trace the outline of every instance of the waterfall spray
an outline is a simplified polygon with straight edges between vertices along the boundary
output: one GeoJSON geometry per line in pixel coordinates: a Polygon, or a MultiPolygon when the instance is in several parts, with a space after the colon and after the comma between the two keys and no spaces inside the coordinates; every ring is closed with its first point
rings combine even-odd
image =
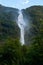
{"type": "Polygon", "coordinates": [[[25,32],[24,34],[24,29],[26,25],[23,19],[23,16],[21,11],[19,11],[18,21],[18,25],[20,29],[20,41],[22,45],[25,43],[24,36],[25,32]]]}

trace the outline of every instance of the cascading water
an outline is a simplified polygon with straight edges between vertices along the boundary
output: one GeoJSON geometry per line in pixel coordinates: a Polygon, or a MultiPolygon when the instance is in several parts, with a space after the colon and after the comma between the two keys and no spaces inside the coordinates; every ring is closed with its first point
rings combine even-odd
{"type": "Polygon", "coordinates": [[[22,45],[25,43],[24,36],[25,32],[24,34],[24,30],[26,25],[23,19],[23,16],[21,11],[19,11],[18,21],[18,25],[20,29],[20,41],[22,45]]]}

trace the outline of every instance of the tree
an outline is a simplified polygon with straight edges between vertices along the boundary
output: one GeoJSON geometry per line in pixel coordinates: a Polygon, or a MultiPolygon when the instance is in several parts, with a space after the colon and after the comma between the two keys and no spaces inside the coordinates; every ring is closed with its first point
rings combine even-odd
{"type": "Polygon", "coordinates": [[[19,41],[18,40],[8,39],[7,39],[5,44],[3,45],[1,45],[0,52],[0,59],[1,57],[0,61],[0,65],[7,65],[5,64],[10,65],[14,65],[12,64],[18,65],[16,64],[20,65],[19,64],[20,57],[19,59],[20,55],[19,57],[21,50],[21,46],[19,41]]]}

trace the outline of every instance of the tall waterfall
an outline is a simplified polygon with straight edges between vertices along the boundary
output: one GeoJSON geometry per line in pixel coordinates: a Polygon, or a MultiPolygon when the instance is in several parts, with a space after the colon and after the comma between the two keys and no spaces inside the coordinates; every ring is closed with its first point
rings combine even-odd
{"type": "Polygon", "coordinates": [[[21,11],[19,11],[18,21],[18,25],[20,29],[20,41],[22,45],[25,43],[24,36],[25,32],[24,34],[24,30],[26,25],[23,19],[23,16],[21,11]]]}

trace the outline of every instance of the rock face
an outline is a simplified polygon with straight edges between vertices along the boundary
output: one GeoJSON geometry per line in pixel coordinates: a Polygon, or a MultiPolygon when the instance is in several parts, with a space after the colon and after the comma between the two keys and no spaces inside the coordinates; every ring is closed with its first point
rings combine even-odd
{"type": "Polygon", "coordinates": [[[9,37],[12,38],[14,38],[15,39],[20,37],[20,31],[18,26],[16,22],[17,22],[18,14],[18,9],[14,8],[7,7],[0,5],[0,41],[1,41],[9,37]]]}
{"type": "MultiPolygon", "coordinates": [[[[22,10],[23,12],[23,14],[25,22],[29,23],[28,24],[28,30],[26,27],[25,36],[25,44],[28,45],[34,41],[33,38],[35,38],[35,36],[37,36],[39,34],[40,22],[43,21],[43,6],[32,6],[28,8],[22,10]],[[27,22],[26,20],[27,18],[27,22]]],[[[43,29],[43,26],[42,27],[43,29]]]]}

